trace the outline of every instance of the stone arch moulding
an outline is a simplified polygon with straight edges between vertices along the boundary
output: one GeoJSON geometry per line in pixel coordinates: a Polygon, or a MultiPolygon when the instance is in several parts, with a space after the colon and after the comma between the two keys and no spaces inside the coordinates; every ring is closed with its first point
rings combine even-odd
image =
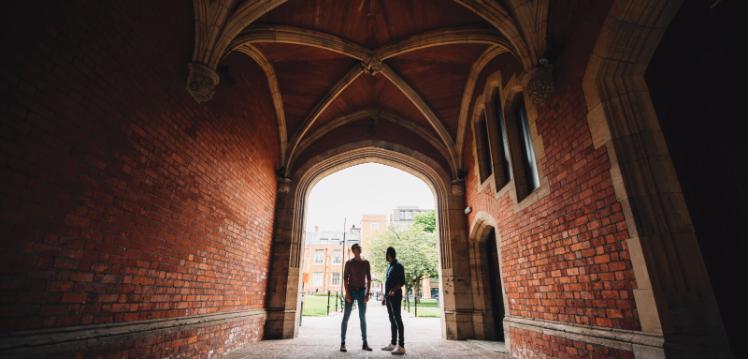
{"type": "Polygon", "coordinates": [[[442,336],[448,339],[473,338],[472,305],[468,262],[454,258],[468,258],[464,208],[464,192],[462,182],[453,180],[448,171],[426,156],[403,146],[382,141],[363,141],[338,147],[308,160],[294,169],[292,178],[281,178],[276,208],[276,217],[271,259],[274,264],[269,275],[266,303],[267,317],[265,328],[265,338],[293,338],[297,334],[299,310],[298,291],[300,282],[300,266],[304,213],[308,193],[315,182],[333,172],[361,163],[374,162],[389,165],[415,175],[425,181],[432,189],[436,198],[439,229],[439,260],[444,316],[442,324],[442,336]]]}
{"type": "MultiPolygon", "coordinates": [[[[451,161],[451,155],[447,147],[426,128],[422,126],[385,109],[378,107],[372,107],[343,115],[314,129],[299,143],[297,154],[302,154],[306,149],[311,147],[315,142],[325,135],[336,129],[357,121],[370,119],[386,121],[402,127],[423,139],[436,149],[448,163],[451,161]]],[[[289,169],[294,167],[295,157],[288,158],[288,167],[289,169]]],[[[451,164],[453,169],[455,164],[451,164]]]]}
{"type": "MultiPolygon", "coordinates": [[[[507,297],[503,274],[501,253],[502,247],[498,224],[494,217],[484,211],[479,211],[475,216],[469,227],[470,267],[472,277],[477,279],[484,278],[482,263],[480,254],[483,249],[483,243],[492,229],[496,238],[502,297],[502,303],[506,314],[509,314],[509,302],[507,297]]],[[[477,338],[484,339],[488,338],[487,328],[484,324],[487,310],[485,307],[487,291],[483,286],[483,281],[476,280],[471,288],[474,301],[473,305],[475,309],[473,315],[474,331],[477,338]]],[[[511,352],[510,347],[511,340],[507,325],[506,327],[502,322],[504,329],[504,342],[508,351],[511,352]]]]}
{"type": "Polygon", "coordinates": [[[284,107],[280,89],[276,74],[272,65],[268,59],[255,47],[247,44],[240,47],[235,50],[246,55],[254,61],[263,71],[266,77],[276,116],[280,149],[280,159],[279,163],[282,163],[286,157],[287,143],[287,130],[284,107]]]}
{"type": "Polygon", "coordinates": [[[609,157],[615,194],[622,205],[630,237],[627,241],[637,285],[634,294],[643,333],[658,336],[663,343],[658,350],[650,349],[647,357],[709,358],[730,357],[725,332],[682,191],[659,124],[644,76],[646,68],[670,22],[683,0],[615,0],[612,5],[597,40],[584,75],[582,86],[588,110],[587,119],[595,148],[605,147],[609,157]]]}

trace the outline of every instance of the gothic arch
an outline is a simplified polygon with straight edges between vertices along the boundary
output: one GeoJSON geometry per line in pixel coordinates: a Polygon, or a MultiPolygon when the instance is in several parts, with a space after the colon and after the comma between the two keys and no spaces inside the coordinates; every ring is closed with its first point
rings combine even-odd
{"type": "Polygon", "coordinates": [[[286,178],[280,179],[272,260],[274,264],[268,283],[266,338],[290,338],[296,335],[298,316],[298,297],[304,211],[309,191],[315,183],[329,174],[357,164],[372,162],[388,165],[410,173],[423,180],[434,192],[437,208],[437,218],[439,225],[439,262],[444,314],[442,325],[442,336],[448,339],[470,338],[474,335],[468,313],[472,314],[472,303],[466,261],[456,260],[467,256],[465,230],[464,199],[461,183],[452,183],[449,172],[427,156],[403,146],[382,141],[363,141],[338,147],[312,158],[301,164],[292,171],[293,180],[286,178]]]}

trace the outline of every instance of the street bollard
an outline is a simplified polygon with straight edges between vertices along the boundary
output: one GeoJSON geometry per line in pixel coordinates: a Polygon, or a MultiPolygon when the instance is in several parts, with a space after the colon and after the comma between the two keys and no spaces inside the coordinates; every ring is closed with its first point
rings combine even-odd
{"type": "Polygon", "coordinates": [[[303,292],[302,291],[301,302],[300,309],[301,315],[299,315],[299,325],[300,327],[302,323],[303,313],[304,301],[304,297],[305,297],[303,292]]]}
{"type": "Polygon", "coordinates": [[[327,314],[329,317],[330,307],[330,290],[328,290],[327,293],[327,314]]]}

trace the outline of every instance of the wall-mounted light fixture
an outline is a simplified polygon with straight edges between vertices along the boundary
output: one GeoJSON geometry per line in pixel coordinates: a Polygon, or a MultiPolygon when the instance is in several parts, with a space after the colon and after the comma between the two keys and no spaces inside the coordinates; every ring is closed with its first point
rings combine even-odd
{"type": "Polygon", "coordinates": [[[472,208],[469,206],[464,209],[464,213],[467,215],[471,213],[472,212],[472,208]]]}

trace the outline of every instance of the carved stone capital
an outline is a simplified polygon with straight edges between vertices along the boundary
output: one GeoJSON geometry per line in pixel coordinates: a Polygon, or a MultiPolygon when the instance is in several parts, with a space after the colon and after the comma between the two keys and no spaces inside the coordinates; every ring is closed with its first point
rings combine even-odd
{"type": "Polygon", "coordinates": [[[361,63],[361,65],[366,73],[373,76],[382,71],[382,67],[383,68],[381,59],[376,56],[370,56],[361,63]]]}
{"type": "Polygon", "coordinates": [[[195,100],[196,102],[201,103],[209,101],[213,96],[216,87],[220,81],[220,78],[215,70],[203,64],[194,62],[188,63],[189,73],[186,86],[187,90],[195,100]]]}
{"type": "Polygon", "coordinates": [[[290,191],[291,184],[292,180],[290,178],[286,177],[278,177],[278,192],[285,193],[289,193],[290,191]]]}
{"type": "Polygon", "coordinates": [[[555,88],[553,76],[553,68],[547,59],[541,59],[538,65],[533,69],[525,90],[535,105],[536,104],[541,104],[548,100],[554,92],[555,88]]]}

